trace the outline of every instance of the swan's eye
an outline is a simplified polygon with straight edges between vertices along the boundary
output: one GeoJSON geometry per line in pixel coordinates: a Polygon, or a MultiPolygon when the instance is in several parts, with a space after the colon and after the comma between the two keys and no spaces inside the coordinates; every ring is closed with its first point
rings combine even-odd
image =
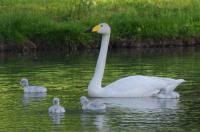
{"type": "Polygon", "coordinates": [[[100,25],[100,27],[103,27],[103,25],[100,25]]]}

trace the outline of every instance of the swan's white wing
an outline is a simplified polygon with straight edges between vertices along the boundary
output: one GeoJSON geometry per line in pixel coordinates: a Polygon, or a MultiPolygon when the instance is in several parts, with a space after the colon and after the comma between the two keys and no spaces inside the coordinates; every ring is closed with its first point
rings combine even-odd
{"type": "Polygon", "coordinates": [[[173,91],[182,81],[169,78],[156,77],[150,76],[130,76],[118,80],[105,87],[103,91],[104,91],[102,95],[104,95],[104,97],[143,97],[152,96],[156,94],[162,89],[171,90],[173,91]]]}

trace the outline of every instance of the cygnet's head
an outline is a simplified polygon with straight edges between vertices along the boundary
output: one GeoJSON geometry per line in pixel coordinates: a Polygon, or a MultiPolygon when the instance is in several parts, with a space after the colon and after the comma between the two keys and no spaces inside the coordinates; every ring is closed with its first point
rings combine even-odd
{"type": "Polygon", "coordinates": [[[111,30],[110,26],[106,23],[101,23],[95,26],[91,29],[91,32],[96,32],[100,34],[110,34],[111,30]]]}
{"type": "Polygon", "coordinates": [[[60,102],[59,98],[53,98],[53,104],[55,105],[59,105],[60,103],[60,102]]]}
{"type": "Polygon", "coordinates": [[[23,87],[29,86],[28,80],[26,78],[22,78],[20,82],[20,83],[22,86],[23,87]]]}
{"type": "Polygon", "coordinates": [[[80,98],[80,103],[83,105],[85,105],[89,103],[89,99],[88,101],[87,97],[83,96],[80,98]]]}

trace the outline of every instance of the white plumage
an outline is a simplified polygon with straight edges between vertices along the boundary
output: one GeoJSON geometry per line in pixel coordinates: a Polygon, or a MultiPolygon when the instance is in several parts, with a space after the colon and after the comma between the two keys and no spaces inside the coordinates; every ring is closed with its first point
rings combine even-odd
{"type": "Polygon", "coordinates": [[[103,88],[101,84],[102,82],[105,66],[107,53],[111,30],[108,24],[104,23],[102,23],[92,28],[92,32],[96,32],[102,34],[102,39],[100,51],[96,66],[94,75],[88,86],[88,93],[90,97],[146,97],[155,96],[159,98],[178,98],[179,94],[173,90],[180,84],[186,80],[180,79],[175,79],[160,77],[149,76],[145,76],[139,75],[126,77],[118,80],[114,82],[103,88]]]}

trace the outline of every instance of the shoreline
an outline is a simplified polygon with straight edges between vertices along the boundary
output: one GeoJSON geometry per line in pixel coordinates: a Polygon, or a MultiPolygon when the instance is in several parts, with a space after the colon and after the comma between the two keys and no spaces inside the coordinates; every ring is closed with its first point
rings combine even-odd
{"type": "Polygon", "coordinates": [[[126,47],[145,48],[156,48],[173,47],[183,47],[196,46],[200,46],[200,37],[169,37],[161,38],[153,38],[135,39],[123,39],[119,41],[116,43],[116,47],[126,47]]]}
{"type": "MultiPolygon", "coordinates": [[[[121,48],[159,48],[178,47],[196,47],[200,46],[200,37],[174,37],[170,38],[165,37],[167,38],[149,38],[137,39],[139,38],[131,39],[125,39],[113,40],[111,39],[109,47],[110,48],[116,49],[121,48]]],[[[78,51],[84,49],[98,49],[100,45],[100,41],[99,40],[92,44],[79,44],[75,45],[61,44],[49,46],[50,45],[40,44],[35,44],[34,42],[27,40],[29,41],[26,41],[22,44],[18,45],[14,44],[2,44],[4,43],[0,42],[0,51],[3,52],[16,52],[14,51],[21,52],[27,52],[46,51],[46,52],[51,51],[62,51],[69,52],[78,51]]]]}
{"type": "Polygon", "coordinates": [[[112,2],[112,0],[101,1],[88,3],[90,1],[79,1],[75,2],[70,0],[63,0],[62,2],[56,1],[49,1],[44,4],[42,1],[36,1],[32,0],[28,1],[13,1],[15,2],[7,1],[3,2],[0,11],[0,51],[19,51],[26,52],[46,50],[69,51],[74,50],[99,48],[99,36],[85,33],[85,30],[94,25],[104,22],[109,24],[112,29],[110,48],[118,48],[122,47],[127,48],[134,47],[138,48],[159,47],[198,46],[200,42],[200,17],[199,13],[200,7],[200,1],[194,0],[189,0],[186,2],[182,2],[179,0],[161,1],[149,0],[137,1],[133,0],[112,2]]]}

